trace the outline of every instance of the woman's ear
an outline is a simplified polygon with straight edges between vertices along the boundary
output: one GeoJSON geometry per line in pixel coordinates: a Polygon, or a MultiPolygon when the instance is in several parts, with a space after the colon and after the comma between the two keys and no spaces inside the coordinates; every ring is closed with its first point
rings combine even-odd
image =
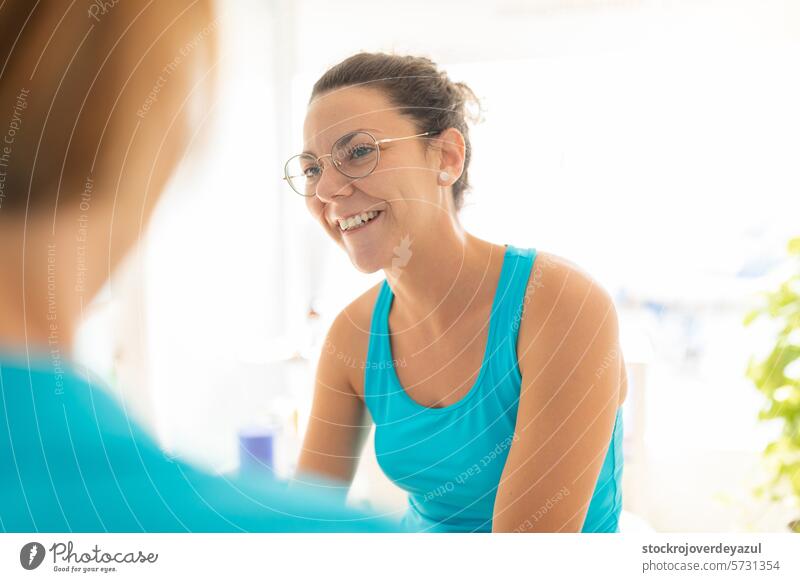
{"type": "Polygon", "coordinates": [[[463,135],[458,129],[452,127],[442,131],[434,140],[437,144],[437,149],[439,152],[439,182],[445,186],[451,185],[459,179],[463,171],[465,159],[465,155],[466,147],[463,135]],[[449,176],[446,178],[442,177],[445,172],[449,176]]]}

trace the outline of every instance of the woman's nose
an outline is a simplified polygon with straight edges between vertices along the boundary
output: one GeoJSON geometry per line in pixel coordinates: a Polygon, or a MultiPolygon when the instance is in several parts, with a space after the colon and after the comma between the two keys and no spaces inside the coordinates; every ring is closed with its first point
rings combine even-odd
{"type": "Polygon", "coordinates": [[[352,193],[351,184],[353,180],[343,174],[335,168],[330,160],[326,160],[327,164],[323,162],[323,171],[316,187],[316,193],[318,198],[325,202],[329,202],[339,196],[347,196],[352,193]]]}

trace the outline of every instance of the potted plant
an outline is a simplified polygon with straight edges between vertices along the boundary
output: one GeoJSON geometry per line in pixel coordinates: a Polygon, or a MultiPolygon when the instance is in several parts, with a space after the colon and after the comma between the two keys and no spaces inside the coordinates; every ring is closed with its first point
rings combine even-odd
{"type": "MultiPolygon", "coordinates": [[[[758,494],[768,494],[773,501],[790,501],[797,505],[800,500],[800,236],[789,241],[788,250],[790,256],[797,259],[797,271],[778,286],[777,290],[762,293],[764,300],[763,304],[746,315],[743,324],[748,325],[762,316],[770,319],[780,327],[774,345],[765,359],[759,361],[754,357],[750,358],[746,373],[766,399],[764,407],[758,412],[761,420],[782,420],[782,429],[780,435],[765,447],[764,456],[770,470],[770,477],[767,483],[757,489],[758,494]]],[[[788,524],[789,530],[800,534],[800,516],[788,524]]]]}

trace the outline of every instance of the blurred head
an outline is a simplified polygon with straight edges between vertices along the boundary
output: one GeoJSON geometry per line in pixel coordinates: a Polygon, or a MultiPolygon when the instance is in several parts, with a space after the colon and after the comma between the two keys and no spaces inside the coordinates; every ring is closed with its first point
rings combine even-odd
{"type": "MultiPolygon", "coordinates": [[[[471,154],[468,126],[468,104],[478,100],[464,83],[454,83],[427,58],[376,53],[359,53],[332,67],[314,84],[304,125],[304,151],[318,157],[330,154],[334,144],[345,135],[356,130],[367,130],[377,141],[404,138],[427,132],[436,132],[432,135],[387,142],[379,145],[378,162],[370,175],[353,179],[333,167],[330,155],[321,161],[323,171],[314,182],[314,193],[305,199],[308,209],[332,238],[345,249],[354,265],[364,273],[391,267],[395,247],[404,240],[431,241],[446,228],[454,228],[468,186],[468,170],[471,154]],[[368,212],[378,213],[365,224],[352,230],[343,229],[338,219],[368,212]]],[[[361,156],[365,150],[355,139],[347,156],[361,156]]]]}
{"type": "MultiPolygon", "coordinates": [[[[215,49],[215,22],[209,1],[190,0],[102,2],[82,0],[69,4],[55,0],[5,0],[0,6],[0,112],[0,231],[24,230],[28,247],[46,239],[60,242],[59,266],[72,263],[76,250],[66,248],[71,241],[82,240],[88,272],[85,293],[91,296],[138,238],[168,180],[192,138],[192,122],[209,102],[215,49]]],[[[64,281],[63,287],[73,287],[74,281],[64,281]]]]}

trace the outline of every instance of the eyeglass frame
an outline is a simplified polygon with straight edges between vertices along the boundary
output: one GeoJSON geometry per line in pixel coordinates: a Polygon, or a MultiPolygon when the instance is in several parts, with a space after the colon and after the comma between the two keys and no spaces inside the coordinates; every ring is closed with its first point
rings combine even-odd
{"type": "MultiPolygon", "coordinates": [[[[332,166],[343,175],[352,179],[358,179],[366,177],[372,174],[377,167],[380,161],[381,144],[387,143],[431,135],[440,134],[444,130],[434,130],[410,136],[394,138],[385,138],[378,140],[371,132],[364,130],[354,130],[343,135],[336,140],[331,149],[331,153],[316,157],[315,162],[322,167],[324,173],[324,166],[320,161],[326,157],[330,157],[332,166]],[[338,142],[350,135],[357,134],[362,133],[369,135],[375,143],[377,147],[377,158],[374,166],[368,173],[363,176],[349,176],[340,168],[341,162],[337,162],[333,157],[333,150],[338,142]]],[[[288,166],[290,162],[296,158],[304,156],[314,157],[312,153],[302,153],[291,156],[284,165],[284,175],[282,179],[286,181],[294,192],[306,198],[316,197],[317,193],[309,194],[302,194],[295,189],[288,174],[288,166]]]]}

